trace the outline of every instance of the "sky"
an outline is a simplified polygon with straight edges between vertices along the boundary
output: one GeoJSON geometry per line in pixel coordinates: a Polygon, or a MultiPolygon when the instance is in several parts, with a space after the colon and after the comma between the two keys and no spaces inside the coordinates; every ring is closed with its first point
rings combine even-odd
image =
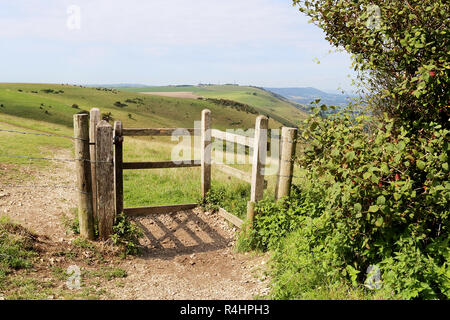
{"type": "Polygon", "coordinates": [[[324,38],[323,32],[315,25],[308,23],[309,18],[293,7],[290,0],[116,0],[0,0],[0,82],[19,82],[93,84],[138,83],[154,85],[213,83],[234,83],[267,87],[312,87],[331,92],[341,89],[347,90],[351,89],[352,70],[350,56],[344,52],[337,52],[324,38]]]}

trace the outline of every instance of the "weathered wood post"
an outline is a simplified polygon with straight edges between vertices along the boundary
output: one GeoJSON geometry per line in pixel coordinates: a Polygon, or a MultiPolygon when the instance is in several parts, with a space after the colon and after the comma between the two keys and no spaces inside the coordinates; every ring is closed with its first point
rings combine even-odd
{"type": "Polygon", "coordinates": [[[87,239],[94,240],[94,234],[93,210],[92,197],[92,185],[91,168],[89,148],[89,115],[85,114],[75,114],[73,118],[74,122],[75,151],[75,156],[78,160],[76,163],[78,197],[78,214],[80,230],[80,235],[87,239]]]}
{"type": "Polygon", "coordinates": [[[253,150],[252,171],[251,190],[251,194],[250,201],[255,202],[259,201],[263,198],[264,186],[264,168],[267,152],[267,140],[268,118],[261,115],[256,118],[255,134],[253,150]]]}
{"type": "Polygon", "coordinates": [[[295,128],[283,127],[282,130],[280,140],[280,157],[279,168],[275,193],[275,199],[278,200],[282,198],[290,195],[292,180],[294,164],[296,144],[298,130],[295,128]]]}
{"type": "Polygon", "coordinates": [[[210,189],[211,185],[211,110],[206,109],[202,111],[201,130],[201,193],[203,198],[205,197],[210,189]]]}
{"type": "Polygon", "coordinates": [[[102,241],[108,239],[112,233],[115,216],[114,185],[113,144],[113,127],[107,122],[103,120],[98,123],[96,131],[96,172],[98,219],[99,237],[102,241]]]}
{"type": "Polygon", "coordinates": [[[251,186],[251,193],[250,200],[247,204],[247,212],[248,228],[252,227],[255,213],[254,211],[256,202],[262,200],[264,189],[264,168],[267,152],[267,148],[268,118],[262,115],[257,117],[256,121],[253,151],[251,186]]]}
{"type": "Polygon", "coordinates": [[[248,231],[253,228],[254,214],[255,206],[255,202],[249,201],[247,203],[247,222],[248,220],[247,231],[248,231]]]}
{"type": "Polygon", "coordinates": [[[123,213],[123,144],[122,125],[121,121],[115,121],[114,126],[114,138],[115,150],[114,155],[115,161],[114,159],[115,179],[115,195],[116,215],[123,213]]]}
{"type": "Polygon", "coordinates": [[[100,119],[100,110],[97,108],[91,108],[90,113],[89,134],[90,150],[91,168],[92,184],[92,201],[93,215],[95,220],[97,217],[97,199],[96,170],[96,166],[95,162],[96,158],[96,152],[95,148],[96,138],[95,139],[96,133],[96,127],[100,119]]]}

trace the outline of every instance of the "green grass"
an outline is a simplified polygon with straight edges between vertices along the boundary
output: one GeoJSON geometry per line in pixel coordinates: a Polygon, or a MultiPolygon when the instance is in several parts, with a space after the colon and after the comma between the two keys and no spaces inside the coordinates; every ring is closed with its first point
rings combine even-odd
{"type": "MultiPolygon", "coordinates": [[[[222,130],[237,127],[246,129],[254,127],[256,115],[221,106],[205,101],[151,96],[137,93],[112,90],[101,90],[74,86],[41,84],[0,84],[0,125],[0,129],[27,131],[42,133],[51,133],[73,136],[72,122],[73,114],[94,107],[99,107],[102,113],[112,112],[113,118],[122,120],[125,127],[193,127],[194,120],[200,120],[202,109],[209,108],[212,112],[212,126],[222,130]],[[122,108],[113,105],[117,100],[128,105],[122,108]],[[45,93],[46,88],[60,93],[45,93]],[[79,109],[72,108],[72,104],[77,104],[79,109]],[[132,113],[132,118],[128,118],[128,113],[132,113]],[[240,125],[233,124],[241,121],[240,125]],[[137,103],[127,102],[132,100],[137,103]]],[[[200,168],[175,168],[152,170],[128,170],[124,172],[124,207],[176,204],[196,202],[200,195],[200,168]]],[[[22,168],[40,169],[46,166],[56,167],[62,163],[37,160],[10,158],[4,155],[25,155],[33,157],[54,157],[62,150],[71,150],[73,155],[73,141],[63,138],[0,132],[0,165],[6,165],[5,169],[0,171],[1,182],[21,182],[32,179],[33,175],[22,168]]],[[[163,137],[135,138],[125,137],[124,148],[124,161],[157,161],[170,160],[173,146],[177,143],[163,137]]],[[[226,188],[232,194],[238,194],[245,188],[249,189],[250,185],[221,173],[213,168],[212,184],[216,187],[226,188]]],[[[264,91],[255,88],[226,86],[226,90],[219,87],[207,87],[213,95],[221,90],[226,94],[242,94],[243,89],[264,91]]],[[[231,197],[227,209],[233,212],[236,207],[240,207],[231,197]]],[[[186,156],[185,159],[200,159],[199,152],[186,156]]],[[[266,193],[273,192],[274,186],[273,179],[269,177],[270,183],[266,193]]],[[[250,173],[250,165],[234,166],[250,173]]],[[[253,100],[245,102],[255,102],[259,97],[252,94],[246,94],[253,100]]],[[[270,120],[271,128],[279,127],[279,122],[270,120]]],[[[239,209],[236,214],[243,216],[239,209]]]]}
{"type": "Polygon", "coordinates": [[[170,86],[154,87],[122,88],[116,88],[124,91],[135,92],[190,92],[208,98],[219,98],[231,100],[247,104],[253,107],[261,113],[269,116],[277,121],[287,125],[298,125],[300,121],[306,118],[306,113],[302,110],[296,108],[295,104],[289,101],[280,98],[265,90],[259,88],[246,86],[222,85],[216,85],[212,86],[201,86],[179,87],[170,86]]]}
{"type": "Polygon", "coordinates": [[[14,270],[19,269],[30,268],[32,265],[32,258],[36,255],[33,249],[32,235],[23,228],[9,221],[9,219],[5,217],[0,217],[0,289],[5,286],[6,276],[14,270]]]}
{"type": "MultiPolygon", "coordinates": [[[[36,84],[14,84],[2,83],[0,87],[0,114],[4,114],[51,123],[63,125],[70,128],[73,122],[73,114],[96,107],[103,113],[111,112],[113,119],[120,119],[125,127],[193,127],[193,122],[201,119],[201,111],[206,108],[212,111],[212,124],[214,128],[222,129],[233,128],[250,128],[254,127],[256,115],[221,106],[207,101],[151,96],[132,92],[118,91],[107,91],[83,87],[64,85],[36,84]],[[113,105],[118,101],[127,105],[123,108],[113,105]],[[60,93],[45,93],[46,88],[60,93]],[[234,124],[237,120],[243,120],[240,125],[234,124]],[[72,108],[72,104],[77,104],[79,109],[72,108]],[[138,103],[125,102],[132,100],[138,103]]],[[[280,123],[272,120],[269,127],[279,127],[280,123]]],[[[4,118],[0,116],[0,121],[4,118]]]]}

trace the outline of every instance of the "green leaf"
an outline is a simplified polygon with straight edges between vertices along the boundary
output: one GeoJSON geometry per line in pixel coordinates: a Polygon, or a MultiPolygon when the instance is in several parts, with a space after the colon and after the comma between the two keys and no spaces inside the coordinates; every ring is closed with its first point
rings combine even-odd
{"type": "Polygon", "coordinates": [[[384,221],[383,217],[378,217],[375,223],[375,224],[377,227],[381,227],[384,221]]]}
{"type": "Polygon", "coordinates": [[[358,212],[361,212],[362,208],[361,204],[359,203],[355,203],[354,206],[354,210],[358,212]]]}
{"type": "Polygon", "coordinates": [[[384,205],[386,201],[385,197],[383,196],[379,196],[377,199],[377,205],[384,205]]]}
{"type": "Polygon", "coordinates": [[[351,151],[347,153],[346,157],[349,162],[353,161],[355,157],[356,156],[354,151],[351,151]]]}
{"type": "Polygon", "coordinates": [[[370,172],[366,172],[363,174],[363,178],[367,180],[368,178],[369,180],[372,175],[372,173],[370,172]]]}
{"type": "Polygon", "coordinates": [[[373,213],[378,211],[379,210],[379,206],[377,205],[374,205],[370,206],[368,211],[370,212],[374,212],[373,213]]]}
{"type": "Polygon", "coordinates": [[[425,166],[426,165],[424,161],[420,160],[416,160],[418,161],[416,163],[419,170],[424,170],[425,166]]]}

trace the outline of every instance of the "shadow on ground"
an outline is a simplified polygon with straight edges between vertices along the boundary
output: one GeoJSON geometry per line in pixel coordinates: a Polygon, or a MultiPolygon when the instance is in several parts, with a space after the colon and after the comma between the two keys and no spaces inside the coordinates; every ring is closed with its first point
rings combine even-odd
{"type": "Polygon", "coordinates": [[[142,229],[144,236],[140,244],[144,246],[143,258],[150,258],[171,259],[177,256],[218,250],[228,247],[234,236],[225,233],[217,225],[217,220],[211,219],[205,215],[199,216],[195,210],[183,211],[169,214],[149,215],[141,217],[136,217],[132,220],[142,229]]]}

